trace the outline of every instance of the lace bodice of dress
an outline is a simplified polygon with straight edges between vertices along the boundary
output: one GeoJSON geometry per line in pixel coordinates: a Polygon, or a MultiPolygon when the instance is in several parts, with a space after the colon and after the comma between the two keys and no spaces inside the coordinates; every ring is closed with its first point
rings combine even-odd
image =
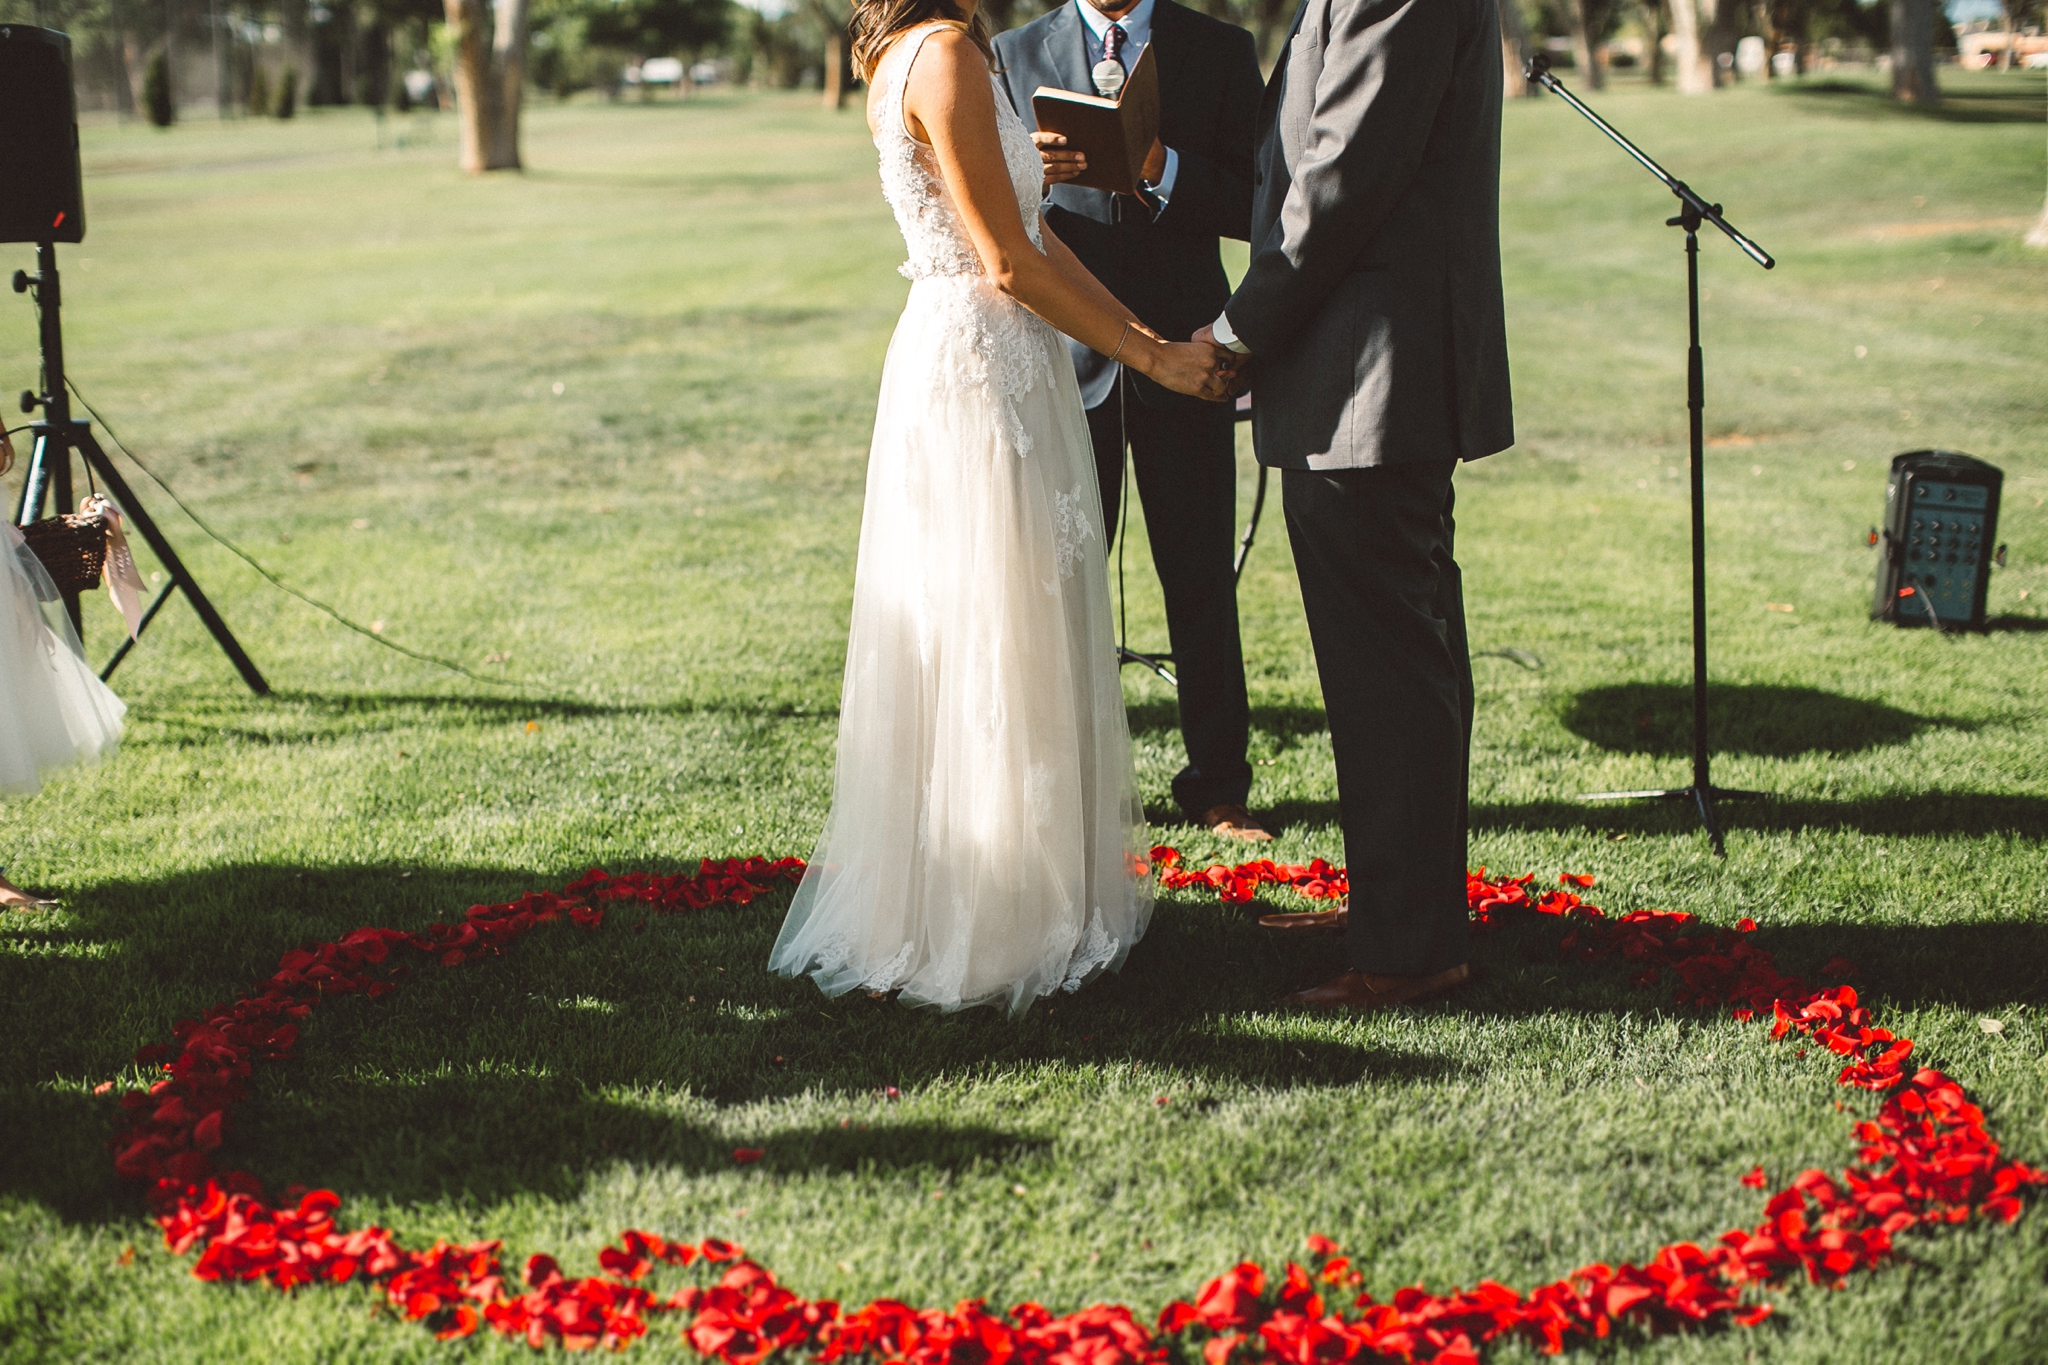
{"type": "MultiPolygon", "coordinates": [[[[931,148],[912,137],[905,125],[903,103],[907,75],[924,40],[941,27],[934,25],[905,37],[906,51],[895,60],[877,112],[876,140],[883,193],[893,210],[910,255],[900,272],[912,280],[944,276],[982,276],[981,260],[962,225],[931,148]]],[[[993,92],[1003,156],[1017,194],[1019,213],[1032,243],[1042,248],[1040,221],[1043,175],[1041,157],[1001,89],[993,92]]]]}

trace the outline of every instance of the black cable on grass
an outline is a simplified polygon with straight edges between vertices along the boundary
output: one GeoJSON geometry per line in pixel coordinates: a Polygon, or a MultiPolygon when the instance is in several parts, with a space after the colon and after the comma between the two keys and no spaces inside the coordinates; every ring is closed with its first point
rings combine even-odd
{"type": "Polygon", "coordinates": [[[78,401],[100,425],[114,445],[176,504],[204,534],[247,564],[274,587],[298,599],[374,643],[414,659],[434,665],[487,685],[498,687],[517,687],[529,685],[524,681],[483,676],[456,662],[421,652],[386,638],[379,633],[347,617],[331,606],[291,586],[237,545],[215,530],[167,483],[125,445],[106,419],[94,407],[67,375],[67,385],[78,401]]]}

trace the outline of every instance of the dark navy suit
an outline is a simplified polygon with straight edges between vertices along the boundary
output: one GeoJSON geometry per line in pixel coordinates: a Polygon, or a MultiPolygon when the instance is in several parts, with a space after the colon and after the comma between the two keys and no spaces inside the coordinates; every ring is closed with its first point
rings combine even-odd
{"type": "MultiPolygon", "coordinates": [[[[1127,441],[1164,598],[1188,763],[1172,784],[1175,800],[1192,819],[1221,804],[1242,804],[1250,794],[1251,770],[1246,757],[1249,720],[1232,569],[1235,508],[1235,435],[1230,407],[1173,394],[1134,373],[1110,374],[1105,357],[1071,343],[1084,394],[1102,395],[1088,414],[1107,525],[1115,525],[1127,441]]],[[[1053,187],[1046,221],[1097,278],[1150,327],[1169,340],[1184,340],[1214,319],[1231,291],[1217,250],[1220,237],[1247,238],[1250,232],[1254,135],[1263,86],[1251,34],[1167,0],[1153,0],[1150,39],[1160,87],[1161,140],[1179,159],[1166,206],[1070,185],[1053,187]]],[[[995,39],[1001,79],[1016,112],[1035,129],[1031,95],[1040,85],[1093,93],[1086,26],[1072,2],[995,39]]]]}

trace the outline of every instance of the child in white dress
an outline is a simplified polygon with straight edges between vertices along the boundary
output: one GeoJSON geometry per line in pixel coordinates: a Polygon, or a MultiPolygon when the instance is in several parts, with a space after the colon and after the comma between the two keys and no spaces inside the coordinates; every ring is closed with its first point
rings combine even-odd
{"type": "MultiPolygon", "coordinates": [[[[91,670],[53,581],[15,526],[0,522],[0,795],[34,795],[47,775],[68,766],[95,762],[112,754],[120,739],[125,706],[91,670]]],[[[0,875],[0,908],[32,908],[54,904],[24,892],[0,875]]]]}

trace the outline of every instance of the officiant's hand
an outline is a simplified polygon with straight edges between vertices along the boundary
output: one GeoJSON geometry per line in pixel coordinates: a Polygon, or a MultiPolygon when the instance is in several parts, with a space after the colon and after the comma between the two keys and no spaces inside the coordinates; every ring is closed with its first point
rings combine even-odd
{"type": "Polygon", "coordinates": [[[1049,192],[1053,186],[1074,179],[1086,169],[1086,156],[1078,150],[1068,150],[1067,140],[1063,135],[1041,131],[1032,133],[1033,143],[1039,148],[1044,166],[1044,192],[1049,192]]]}

